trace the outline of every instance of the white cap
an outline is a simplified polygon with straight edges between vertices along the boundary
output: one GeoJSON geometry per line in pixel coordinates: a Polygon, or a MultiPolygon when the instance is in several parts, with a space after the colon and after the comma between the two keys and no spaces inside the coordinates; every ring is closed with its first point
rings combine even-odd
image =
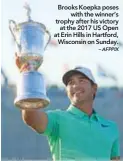
{"type": "Polygon", "coordinates": [[[78,73],[85,75],[88,79],[89,79],[95,84],[97,84],[94,78],[90,69],[85,67],[79,66],[78,66],[73,69],[68,71],[63,75],[62,79],[64,84],[67,85],[67,82],[68,80],[73,74],[78,73]]]}

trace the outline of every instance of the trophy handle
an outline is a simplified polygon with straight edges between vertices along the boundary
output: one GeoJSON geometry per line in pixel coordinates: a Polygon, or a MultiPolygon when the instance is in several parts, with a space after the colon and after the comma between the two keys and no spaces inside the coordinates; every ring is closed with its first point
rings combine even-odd
{"type": "Polygon", "coordinates": [[[44,48],[44,51],[51,40],[51,35],[49,31],[48,30],[44,31],[46,32],[46,35],[47,33],[49,37],[47,42],[44,48]]]}
{"type": "Polygon", "coordinates": [[[44,30],[46,34],[48,34],[49,37],[47,42],[44,48],[44,52],[51,39],[51,35],[49,31],[47,29],[46,31],[46,26],[44,24],[40,23],[41,26],[44,30]]]}
{"type": "Polygon", "coordinates": [[[14,39],[14,40],[16,43],[19,49],[20,52],[21,50],[21,45],[17,42],[14,32],[14,26],[17,31],[17,26],[15,21],[13,20],[9,20],[9,28],[14,39]]]}

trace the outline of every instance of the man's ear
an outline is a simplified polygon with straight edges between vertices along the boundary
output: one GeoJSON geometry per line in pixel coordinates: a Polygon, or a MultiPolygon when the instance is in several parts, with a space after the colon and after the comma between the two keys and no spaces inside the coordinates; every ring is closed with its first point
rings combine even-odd
{"type": "Polygon", "coordinates": [[[97,88],[98,88],[97,84],[93,84],[93,92],[96,96],[97,88]]]}
{"type": "Polygon", "coordinates": [[[65,94],[68,95],[67,87],[65,87],[65,94]]]}
{"type": "Polygon", "coordinates": [[[67,86],[65,86],[65,93],[68,97],[69,99],[69,91],[67,86]]]}

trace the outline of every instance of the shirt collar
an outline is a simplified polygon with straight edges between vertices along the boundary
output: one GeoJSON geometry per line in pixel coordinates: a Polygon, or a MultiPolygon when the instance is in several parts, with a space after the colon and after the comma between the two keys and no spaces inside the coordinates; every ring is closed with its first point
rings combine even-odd
{"type": "MultiPolygon", "coordinates": [[[[76,107],[71,104],[68,108],[67,111],[71,113],[80,117],[80,118],[87,117],[88,117],[88,114],[87,114],[76,107]]],[[[93,110],[93,113],[90,117],[90,119],[95,120],[99,122],[101,122],[99,123],[105,125],[109,126],[109,122],[106,120],[102,118],[97,114],[95,110],[93,110]]]]}
{"type": "MultiPolygon", "coordinates": [[[[78,116],[82,118],[85,117],[89,117],[88,114],[87,114],[76,107],[72,105],[70,105],[67,110],[68,111],[73,114],[78,116]]],[[[96,112],[94,111],[96,110],[93,110],[93,114],[90,116],[93,120],[94,119],[96,118],[98,121],[98,116],[96,112]]]]}

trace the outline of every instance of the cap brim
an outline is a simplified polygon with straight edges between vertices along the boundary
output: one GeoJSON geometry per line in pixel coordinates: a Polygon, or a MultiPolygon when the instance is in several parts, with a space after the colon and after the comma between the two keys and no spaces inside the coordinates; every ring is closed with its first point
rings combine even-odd
{"type": "Polygon", "coordinates": [[[67,85],[68,81],[71,76],[75,74],[79,74],[83,75],[88,78],[85,74],[79,71],[75,70],[71,70],[69,71],[64,74],[62,79],[64,84],[67,85]]]}

